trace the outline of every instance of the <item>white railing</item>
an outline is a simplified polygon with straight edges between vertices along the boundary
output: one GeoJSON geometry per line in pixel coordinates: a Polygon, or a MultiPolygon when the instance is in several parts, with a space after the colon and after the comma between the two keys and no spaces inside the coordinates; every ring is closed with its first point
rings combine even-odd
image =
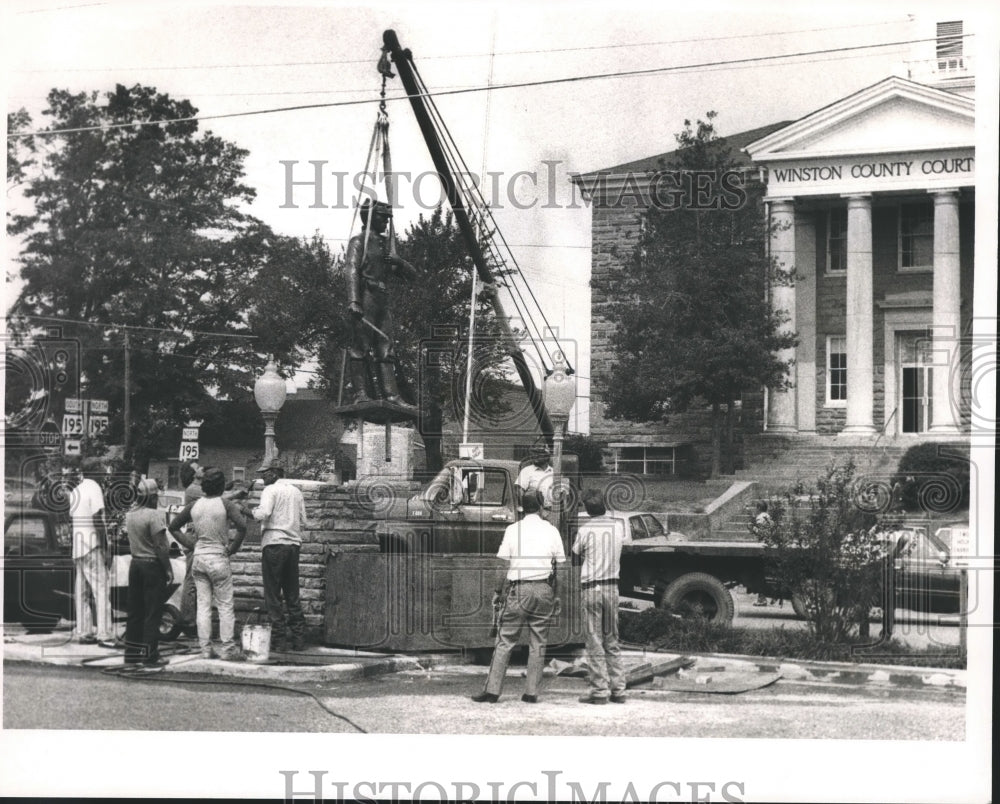
{"type": "Polygon", "coordinates": [[[973,76],[974,72],[974,62],[971,56],[965,55],[961,56],[952,56],[906,62],[908,77],[913,80],[933,78],[938,80],[943,79],[973,76]]]}

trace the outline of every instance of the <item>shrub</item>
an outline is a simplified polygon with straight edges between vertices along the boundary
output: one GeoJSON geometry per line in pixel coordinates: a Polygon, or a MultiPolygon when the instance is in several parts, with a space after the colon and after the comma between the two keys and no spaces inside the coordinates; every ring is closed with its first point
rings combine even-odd
{"type": "Polygon", "coordinates": [[[761,539],[767,547],[772,571],[782,592],[791,595],[796,608],[807,613],[810,628],[819,640],[834,644],[848,640],[855,624],[866,622],[870,609],[879,598],[882,577],[886,562],[886,542],[884,532],[889,528],[879,520],[865,493],[868,488],[857,481],[853,461],[841,466],[834,466],[808,490],[802,483],[786,492],[785,499],[772,501],[769,508],[773,523],[759,529],[761,539]]]}
{"type": "Polygon", "coordinates": [[[899,505],[908,512],[940,513],[945,514],[968,508],[970,493],[970,468],[968,447],[928,442],[911,447],[903,456],[891,481],[894,488],[898,488],[899,505]]]}

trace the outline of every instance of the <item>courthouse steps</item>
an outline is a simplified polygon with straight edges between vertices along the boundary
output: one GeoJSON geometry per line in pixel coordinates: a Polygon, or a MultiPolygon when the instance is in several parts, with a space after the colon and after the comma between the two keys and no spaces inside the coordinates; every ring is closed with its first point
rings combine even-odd
{"type": "MultiPolygon", "coordinates": [[[[779,496],[801,481],[808,489],[834,465],[843,465],[853,459],[857,476],[888,484],[906,450],[922,441],[914,436],[852,438],[837,436],[759,434],[744,437],[744,467],[735,473],[734,481],[751,481],[756,483],[756,498],[779,496]]],[[[712,538],[722,540],[745,540],[751,537],[749,527],[755,509],[751,504],[746,511],[735,515],[712,533],[712,538]]]]}

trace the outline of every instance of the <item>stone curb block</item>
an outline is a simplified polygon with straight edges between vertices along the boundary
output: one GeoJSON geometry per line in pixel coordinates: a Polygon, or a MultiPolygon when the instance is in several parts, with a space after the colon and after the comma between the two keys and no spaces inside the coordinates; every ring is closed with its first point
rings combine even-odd
{"type": "Polygon", "coordinates": [[[725,662],[762,672],[781,672],[782,679],[858,686],[869,685],[905,687],[909,688],[930,687],[965,692],[967,688],[967,674],[965,670],[918,667],[899,665],[864,665],[847,663],[806,661],[786,662],[758,657],[723,654],[690,654],[698,656],[699,661],[725,662]]]}
{"type": "Polygon", "coordinates": [[[246,680],[258,680],[281,681],[291,683],[341,681],[352,681],[407,670],[420,669],[416,659],[403,656],[393,656],[384,658],[329,665],[286,665],[258,664],[251,662],[227,662],[219,660],[196,660],[172,662],[164,671],[177,674],[186,673],[208,674],[246,680]]]}

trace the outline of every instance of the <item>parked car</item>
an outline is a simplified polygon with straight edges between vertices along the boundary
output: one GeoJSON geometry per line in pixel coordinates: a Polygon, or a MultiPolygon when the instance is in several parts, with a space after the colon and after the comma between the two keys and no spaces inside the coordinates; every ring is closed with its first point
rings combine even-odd
{"type": "Polygon", "coordinates": [[[73,619],[73,596],[74,570],[71,554],[71,535],[69,522],[51,512],[21,507],[6,507],[4,513],[4,598],[3,623],[17,623],[36,628],[53,628],[62,620],[73,619]]]}
{"type": "Polygon", "coordinates": [[[958,543],[968,544],[968,524],[962,523],[931,529],[932,525],[924,524],[906,526],[893,533],[896,604],[899,608],[936,613],[959,613],[963,605],[960,592],[963,567],[964,547],[958,543]]]}
{"type": "MultiPolygon", "coordinates": [[[[74,619],[74,571],[71,533],[69,521],[52,512],[29,508],[6,508],[4,514],[4,592],[3,623],[22,624],[32,630],[51,630],[61,623],[74,619]]],[[[111,544],[112,557],[109,572],[110,594],[114,620],[122,623],[127,616],[128,574],[131,561],[126,534],[120,533],[111,544]]],[[[167,641],[177,639],[182,629],[180,618],[180,588],[185,574],[185,564],[178,545],[172,543],[170,552],[174,581],[169,587],[161,621],[160,638],[167,641]]]]}

